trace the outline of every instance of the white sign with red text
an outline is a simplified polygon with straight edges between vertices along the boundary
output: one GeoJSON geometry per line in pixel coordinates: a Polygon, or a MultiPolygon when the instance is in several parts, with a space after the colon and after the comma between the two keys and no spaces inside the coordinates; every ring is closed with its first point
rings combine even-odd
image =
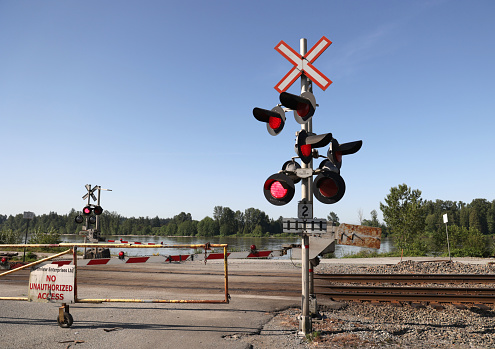
{"type": "Polygon", "coordinates": [[[47,264],[35,270],[30,273],[28,296],[28,301],[33,302],[68,303],[74,303],[74,291],[75,269],[75,265],[65,265],[60,267],[56,264],[47,264]]]}

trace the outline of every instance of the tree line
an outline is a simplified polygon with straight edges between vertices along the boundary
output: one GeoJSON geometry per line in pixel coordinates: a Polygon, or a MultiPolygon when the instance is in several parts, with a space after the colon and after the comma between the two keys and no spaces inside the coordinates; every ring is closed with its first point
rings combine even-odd
{"type": "MultiPolygon", "coordinates": [[[[420,189],[411,189],[405,183],[391,188],[389,193],[379,205],[383,215],[383,222],[379,221],[376,209],[370,212],[371,219],[366,219],[359,211],[359,220],[362,225],[382,228],[382,236],[390,235],[393,239],[395,248],[409,255],[423,255],[435,253],[446,255],[448,249],[446,236],[448,231],[452,256],[486,256],[493,255],[493,238],[495,234],[495,200],[475,199],[470,203],[440,200],[430,201],[422,199],[420,189]],[[442,219],[445,213],[448,217],[447,231],[442,219]]],[[[234,211],[228,207],[214,206],[212,217],[208,216],[199,221],[193,219],[190,213],[182,212],[171,218],[150,217],[126,218],[115,212],[104,211],[100,220],[100,229],[103,235],[150,235],[173,236],[200,236],[204,237],[219,236],[274,236],[282,234],[282,217],[273,219],[259,209],[249,208],[244,211],[234,211]]],[[[74,218],[81,213],[72,209],[68,214],[62,215],[52,212],[35,217],[29,224],[29,230],[36,243],[41,243],[50,237],[55,237],[61,234],[77,234],[82,228],[82,224],[77,224],[74,218]]],[[[26,231],[27,221],[21,214],[7,216],[0,214],[0,243],[20,243],[26,231]]],[[[339,220],[337,214],[332,211],[326,218],[338,226],[339,220]]]]}
{"type": "Polygon", "coordinates": [[[495,200],[491,201],[484,199],[474,199],[470,204],[459,201],[446,201],[442,200],[430,201],[421,199],[421,190],[409,188],[405,183],[391,188],[389,193],[385,198],[384,203],[380,203],[380,208],[383,213],[384,220],[397,248],[409,255],[424,255],[433,253],[448,255],[449,244],[451,256],[472,256],[485,257],[493,255],[493,238],[495,234],[495,200]],[[446,225],[443,218],[446,213],[448,221],[446,225]]]}
{"type": "MultiPolygon", "coordinates": [[[[150,217],[126,218],[115,212],[104,211],[100,216],[100,228],[102,235],[150,235],[173,236],[251,236],[262,237],[282,234],[282,216],[275,220],[259,209],[249,208],[244,211],[234,211],[228,207],[215,206],[212,217],[208,216],[199,221],[193,219],[190,213],[182,212],[171,218],[150,217]]],[[[75,217],[81,213],[73,209],[67,214],[63,215],[52,212],[34,217],[29,223],[29,234],[40,232],[44,232],[52,234],[77,234],[84,226],[75,222],[75,217]]],[[[28,220],[23,218],[23,214],[11,215],[0,215],[0,243],[13,243],[4,241],[17,240],[26,233],[28,220]]]]}

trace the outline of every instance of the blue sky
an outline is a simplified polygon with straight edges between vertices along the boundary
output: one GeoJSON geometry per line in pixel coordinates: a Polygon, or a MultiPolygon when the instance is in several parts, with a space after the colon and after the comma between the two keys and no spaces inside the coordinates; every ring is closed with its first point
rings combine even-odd
{"type": "MultiPolygon", "coordinates": [[[[261,189],[266,178],[280,169],[283,163],[294,156],[294,134],[300,127],[289,112],[283,132],[274,138],[251,114],[254,107],[270,109],[279,102],[275,85],[293,66],[273,48],[281,39],[298,51],[300,38],[306,38],[310,49],[323,35],[334,42],[313,64],[334,83],[324,92],[314,84],[314,93],[319,106],[313,118],[314,133],[330,133],[342,143],[362,139],[364,145],[358,153],[344,157],[341,173],[347,185],[345,197],[333,206],[314,202],[314,216],[324,217],[333,210],[342,222],[357,223],[359,210],[368,219],[370,210],[377,209],[391,188],[403,183],[422,192],[422,198],[470,202],[475,198],[494,199],[495,58],[494,1],[423,0],[411,1],[197,1],[0,1],[0,214],[67,212],[83,209],[84,184],[100,185],[113,191],[102,193],[102,207],[125,216],[172,217],[184,210],[197,220],[212,215],[214,205],[243,211],[250,207],[260,208],[273,218],[297,216],[300,185],[292,202],[280,207],[268,204],[261,189]]],[[[299,93],[299,80],[287,92],[299,93]]]]}

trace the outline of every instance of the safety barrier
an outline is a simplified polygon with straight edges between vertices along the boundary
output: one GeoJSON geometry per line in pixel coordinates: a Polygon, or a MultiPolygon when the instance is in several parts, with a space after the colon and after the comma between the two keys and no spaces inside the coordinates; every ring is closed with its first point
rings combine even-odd
{"type": "MultiPolygon", "coordinates": [[[[178,245],[165,245],[161,244],[145,245],[138,244],[134,245],[121,243],[117,244],[93,243],[82,244],[72,243],[62,243],[58,244],[20,244],[0,245],[0,248],[32,248],[41,247],[45,248],[66,247],[70,247],[70,249],[8,271],[1,273],[0,277],[28,268],[33,267],[72,252],[73,258],[71,264],[72,269],[68,269],[67,263],[57,264],[49,264],[57,267],[47,269],[53,272],[63,271],[62,276],[68,271],[73,279],[73,285],[61,285],[34,283],[29,286],[40,289],[39,297],[50,300],[54,302],[62,303],[57,320],[60,327],[70,327],[73,322],[72,316],[69,312],[69,302],[61,302],[65,299],[61,291],[70,289],[71,303],[100,303],[109,302],[132,303],[198,303],[221,304],[228,304],[230,299],[228,291],[228,281],[227,244],[210,244],[178,245]],[[223,248],[224,270],[224,281],[225,295],[224,299],[218,300],[206,300],[202,299],[196,300],[145,299],[83,299],[77,297],[77,268],[78,264],[77,251],[78,247],[101,248],[169,248],[178,248],[205,249],[205,253],[212,248],[223,248]],[[48,291],[42,293],[43,289],[48,291]]],[[[0,300],[6,300],[29,301],[29,297],[0,297],[0,300]]],[[[43,275],[49,281],[51,276],[55,280],[57,276],[43,275]]],[[[98,261],[98,259],[88,260],[91,261],[98,261]]],[[[103,264],[101,263],[95,262],[95,264],[103,264]]]]}

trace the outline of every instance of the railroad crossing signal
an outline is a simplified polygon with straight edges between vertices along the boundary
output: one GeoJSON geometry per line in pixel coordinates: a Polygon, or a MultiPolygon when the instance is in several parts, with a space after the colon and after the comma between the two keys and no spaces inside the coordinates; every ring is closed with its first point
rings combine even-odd
{"type": "Polygon", "coordinates": [[[86,225],[81,233],[87,234],[90,241],[97,241],[100,239],[99,236],[100,231],[99,226],[99,216],[103,213],[103,209],[100,204],[100,194],[101,190],[108,191],[112,191],[109,189],[104,189],[97,185],[95,185],[92,189],[90,184],[86,184],[85,186],[87,193],[82,197],[85,201],[87,198],[87,203],[82,211],[82,215],[77,215],[74,220],[78,224],[83,223],[85,217],[86,219],[86,225]],[[95,224],[95,229],[90,229],[91,224],[95,224]],[[95,196],[94,193],[97,189],[98,193],[98,197],[95,196]],[[97,203],[95,204],[90,204],[91,199],[97,203]]]}
{"type": "MultiPolygon", "coordinates": [[[[312,204],[313,193],[319,201],[329,204],[339,201],[345,193],[345,183],[340,175],[341,157],[358,151],[361,146],[361,141],[340,145],[333,137],[331,133],[318,135],[313,133],[311,120],[317,105],[313,94],[311,81],[324,90],[333,82],[313,66],[314,62],[332,42],[323,36],[308,52],[306,49],[307,39],[301,39],[300,54],[295,51],[282,40],[274,48],[295,66],[274,87],[280,94],[281,105],[293,110],[295,119],[301,126],[301,130],[296,135],[295,151],[302,162],[302,167],[293,160],[284,164],[282,171],[269,177],[264,184],[264,194],[268,201],[275,205],[284,205],[291,201],[294,194],[294,181],[302,178],[302,201],[312,204]],[[330,144],[328,156],[315,172],[312,167],[312,159],[319,157],[316,149],[330,144]],[[301,75],[301,95],[299,96],[285,92],[295,81],[301,75]],[[317,176],[311,187],[311,179],[316,173],[317,176]]],[[[303,221],[283,219],[284,232],[302,233],[302,247],[301,258],[303,263],[302,274],[302,300],[300,322],[300,330],[304,336],[311,332],[311,318],[309,314],[310,285],[309,246],[308,224],[314,229],[322,233],[326,231],[326,221],[322,220],[318,221],[306,219],[309,209],[306,205],[306,215],[302,212],[305,208],[300,205],[298,215],[303,217],[303,221]]],[[[270,134],[275,135],[281,131],[282,115],[270,115],[269,111],[254,108],[253,114],[257,120],[267,123],[267,127],[270,134]]]]}
{"type": "Polygon", "coordinates": [[[280,93],[285,91],[303,74],[313,81],[318,86],[324,91],[333,82],[311,64],[329,47],[332,42],[323,36],[306,54],[302,55],[298,53],[289,46],[284,41],[280,41],[275,48],[275,49],[294,65],[294,66],[282,79],[274,88],[280,93]]]}
{"type": "Polygon", "coordinates": [[[317,148],[323,147],[327,145],[331,142],[332,138],[332,134],[331,133],[319,135],[311,134],[304,130],[300,130],[297,135],[295,147],[295,152],[301,159],[305,164],[309,164],[313,157],[313,150],[317,148]]]}
{"type": "Polygon", "coordinates": [[[273,136],[278,135],[282,130],[285,124],[285,112],[281,107],[277,106],[272,109],[273,110],[269,110],[258,108],[253,108],[253,114],[256,119],[267,124],[267,129],[269,133],[273,136]]]}
{"type": "Polygon", "coordinates": [[[355,153],[362,147],[362,140],[358,141],[341,144],[340,145],[336,139],[332,139],[327,154],[327,158],[321,162],[319,167],[320,172],[313,182],[313,191],[316,199],[325,204],[333,204],[339,201],[345,193],[345,182],[340,175],[340,169],[342,165],[342,156],[355,153]]]}
{"type": "Polygon", "coordinates": [[[283,91],[280,95],[280,101],[284,106],[289,108],[294,111],[294,117],[296,121],[300,124],[304,124],[309,121],[314,114],[316,106],[316,100],[313,94],[309,92],[304,92],[299,96],[291,94],[283,91]]]}

